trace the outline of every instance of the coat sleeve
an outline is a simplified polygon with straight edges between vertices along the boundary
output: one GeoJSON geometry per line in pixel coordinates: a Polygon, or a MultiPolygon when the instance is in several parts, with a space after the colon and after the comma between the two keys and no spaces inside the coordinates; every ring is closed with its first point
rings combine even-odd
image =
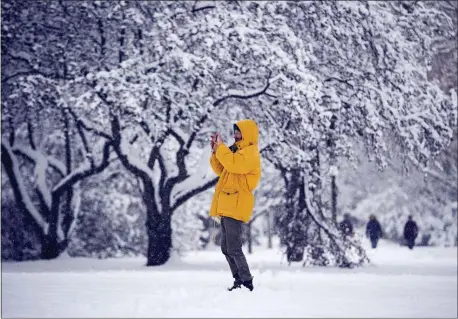
{"type": "Polygon", "coordinates": [[[212,168],[216,175],[220,176],[223,170],[223,166],[219,161],[216,156],[215,153],[212,153],[210,160],[210,164],[212,168]]]}
{"type": "Polygon", "coordinates": [[[226,170],[231,173],[238,174],[247,174],[257,168],[256,164],[256,160],[259,155],[256,154],[251,150],[244,149],[233,154],[230,149],[224,144],[220,144],[216,151],[216,156],[219,161],[226,170]]]}

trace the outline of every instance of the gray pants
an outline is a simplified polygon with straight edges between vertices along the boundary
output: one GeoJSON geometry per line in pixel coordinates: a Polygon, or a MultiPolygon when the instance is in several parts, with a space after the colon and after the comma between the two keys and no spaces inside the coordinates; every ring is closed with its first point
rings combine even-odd
{"type": "Polygon", "coordinates": [[[242,222],[229,217],[224,217],[224,215],[221,219],[222,236],[221,241],[221,248],[222,252],[225,256],[229,264],[233,277],[239,276],[242,281],[247,281],[252,279],[252,278],[246,259],[242,250],[242,222]]]}

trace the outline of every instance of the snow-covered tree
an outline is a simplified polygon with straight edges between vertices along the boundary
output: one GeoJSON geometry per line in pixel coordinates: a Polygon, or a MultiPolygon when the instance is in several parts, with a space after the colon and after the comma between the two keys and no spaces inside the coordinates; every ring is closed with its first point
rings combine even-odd
{"type": "MultiPolygon", "coordinates": [[[[355,141],[364,143],[369,157],[376,160],[382,168],[386,166],[387,149],[385,143],[388,136],[394,138],[401,147],[402,157],[419,165],[424,165],[450,143],[453,129],[456,125],[456,100],[443,93],[438,86],[428,80],[427,73],[433,52],[430,41],[434,28],[441,27],[444,33],[452,34],[454,30],[449,17],[420,3],[412,13],[399,14],[399,10],[405,10],[399,2],[395,4],[367,2],[312,2],[286,3],[260,3],[257,10],[286,16],[296,34],[307,44],[300,52],[308,55],[305,63],[297,64],[297,69],[293,68],[296,78],[300,78],[301,67],[316,78],[314,86],[308,86],[309,92],[302,94],[298,89],[303,82],[298,85],[292,76],[293,88],[278,96],[279,103],[269,109],[271,116],[270,131],[289,130],[271,146],[269,158],[287,170],[300,166],[306,173],[311,208],[325,219],[321,195],[324,176],[336,176],[339,157],[351,157],[355,141]],[[324,165],[328,167],[327,175],[320,175],[324,165]]],[[[279,136],[275,131],[272,136],[279,136]]]]}
{"type": "MultiPolygon", "coordinates": [[[[76,94],[64,96],[62,104],[73,106],[78,116],[95,115],[84,121],[86,129],[108,139],[112,144],[120,160],[129,171],[141,179],[144,202],[147,211],[148,247],[148,265],[158,265],[168,261],[171,244],[171,216],[176,209],[193,196],[216,184],[215,177],[205,178],[199,169],[191,175],[188,162],[208,141],[202,130],[205,125],[210,125],[212,111],[230,100],[254,98],[265,93],[270,84],[269,75],[273,72],[267,68],[276,48],[264,37],[259,37],[263,26],[250,19],[250,15],[242,11],[236,3],[220,3],[211,10],[195,11],[192,3],[162,4],[163,11],[154,11],[154,30],[144,35],[143,42],[155,44],[148,47],[152,50],[149,55],[124,54],[124,59],[116,68],[88,73],[86,77],[79,78],[62,88],[62,92],[68,92],[71,87],[76,94]]],[[[209,165],[205,161],[205,172],[209,165]]]]}
{"type": "Polygon", "coordinates": [[[430,79],[437,80],[442,89],[446,92],[450,92],[452,89],[456,89],[458,86],[457,66],[456,61],[458,58],[458,32],[456,31],[456,27],[458,24],[458,6],[457,2],[451,1],[428,1],[427,5],[438,10],[441,14],[445,14],[450,17],[452,24],[455,26],[455,32],[451,34],[442,30],[442,27],[435,28],[432,38],[434,53],[430,70],[428,74],[430,79]]]}
{"type": "Polygon", "coordinates": [[[74,191],[80,181],[103,170],[108,165],[109,153],[109,145],[91,138],[74,119],[69,111],[59,107],[60,94],[57,88],[75,74],[73,57],[79,57],[73,49],[75,29],[72,24],[76,20],[67,20],[63,17],[68,14],[63,3],[27,1],[22,2],[6,1],[2,3],[2,100],[2,163],[11,185],[18,209],[23,214],[30,216],[41,240],[41,257],[46,258],[55,258],[67,247],[68,236],[75,218],[72,206],[74,191]],[[29,168],[21,172],[22,162],[30,163],[29,168]]]}
{"type": "MultiPolygon", "coordinates": [[[[2,4],[10,22],[2,26],[10,45],[1,47],[10,66],[1,80],[12,99],[16,87],[25,86],[25,95],[52,84],[54,105],[64,117],[74,121],[74,130],[81,138],[79,160],[94,164],[94,157],[103,158],[101,168],[108,162],[109,148],[113,149],[124,168],[139,180],[148,238],[147,265],[161,265],[169,259],[172,242],[172,215],[178,222],[177,210],[190,199],[215,185],[217,179],[208,172],[208,139],[209,131],[227,129],[241,116],[254,118],[260,126],[263,154],[282,172],[289,189],[285,200],[289,204],[284,216],[294,216],[294,224],[286,223],[286,244],[293,228],[301,229],[298,236],[305,236],[304,228],[311,234],[306,242],[295,237],[300,246],[308,245],[319,262],[349,266],[363,262],[364,256],[357,242],[341,239],[336,229],[336,210],[330,215],[323,190],[329,177],[335,182],[341,158],[353,156],[354,144],[365,144],[368,155],[382,167],[386,165],[387,136],[401,146],[402,157],[424,166],[449,143],[456,123],[456,102],[427,78],[432,53],[430,40],[438,27],[446,38],[454,32],[450,17],[424,3],[344,2],[217,2],[207,5],[197,2],[118,2],[114,4],[105,1],[59,2],[27,2],[21,5],[9,1],[2,4]],[[24,25],[17,18],[25,20],[28,27],[37,38],[31,40],[17,31],[24,25]]],[[[8,140],[10,146],[15,137],[9,133],[1,142],[8,140]]],[[[15,116],[24,116],[18,110],[8,106],[15,116]]]]}
{"type": "MultiPolygon", "coordinates": [[[[40,258],[40,229],[34,229],[34,225],[33,217],[18,210],[14,198],[13,190],[9,182],[8,178],[2,178],[2,195],[1,210],[2,214],[1,218],[2,226],[1,232],[2,240],[2,260],[16,260],[20,261],[40,258]]],[[[3,166],[2,165],[2,172],[3,176],[7,176],[3,166]]]]}
{"type": "Polygon", "coordinates": [[[10,182],[18,209],[22,213],[32,216],[41,240],[41,258],[55,258],[67,247],[69,235],[75,218],[72,206],[73,193],[79,182],[92,175],[100,172],[109,164],[109,144],[89,144],[87,135],[73,121],[68,113],[57,107],[56,94],[53,90],[54,83],[39,78],[29,78],[18,85],[19,89],[3,100],[3,114],[7,118],[9,125],[3,126],[2,153],[2,163],[10,182]],[[20,171],[21,164],[25,160],[30,168],[20,171]],[[26,112],[17,114],[16,110],[25,107],[26,112]],[[103,148],[103,153],[99,155],[93,154],[94,148],[98,153],[103,148]],[[43,90],[35,92],[36,88],[43,90]]]}

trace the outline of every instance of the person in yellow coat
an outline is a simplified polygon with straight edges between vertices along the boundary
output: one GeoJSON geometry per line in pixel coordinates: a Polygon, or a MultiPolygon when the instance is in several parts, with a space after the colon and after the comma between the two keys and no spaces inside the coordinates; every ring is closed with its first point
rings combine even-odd
{"type": "Polygon", "coordinates": [[[235,143],[229,147],[225,145],[220,134],[216,132],[212,137],[211,146],[213,151],[210,160],[211,167],[219,177],[215,190],[210,210],[210,216],[220,219],[222,231],[221,249],[226,258],[235,281],[233,285],[229,290],[240,288],[242,285],[253,291],[253,277],[250,272],[246,259],[242,250],[242,223],[247,223],[251,218],[255,200],[253,193],[259,182],[261,175],[261,160],[258,145],[258,127],[255,121],[248,119],[237,122],[234,126],[234,135],[235,143]]]}

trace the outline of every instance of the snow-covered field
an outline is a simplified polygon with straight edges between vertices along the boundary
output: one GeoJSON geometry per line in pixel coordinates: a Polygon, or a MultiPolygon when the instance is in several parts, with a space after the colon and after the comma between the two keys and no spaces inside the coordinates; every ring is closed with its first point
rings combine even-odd
{"type": "Polygon", "coordinates": [[[410,251],[406,248],[382,241],[378,249],[368,251],[373,262],[365,267],[353,270],[329,268],[303,268],[296,264],[288,267],[278,250],[269,250],[256,247],[254,254],[247,257],[254,276],[255,291],[251,292],[245,289],[229,292],[225,289],[233,282],[222,254],[216,248],[201,252],[192,252],[181,258],[174,256],[166,266],[152,268],[145,267],[143,258],[104,260],[62,257],[58,260],[17,263],[2,263],[2,318],[15,317],[183,317],[398,317],[428,317],[457,318],[457,248],[420,248],[410,251]]]}

